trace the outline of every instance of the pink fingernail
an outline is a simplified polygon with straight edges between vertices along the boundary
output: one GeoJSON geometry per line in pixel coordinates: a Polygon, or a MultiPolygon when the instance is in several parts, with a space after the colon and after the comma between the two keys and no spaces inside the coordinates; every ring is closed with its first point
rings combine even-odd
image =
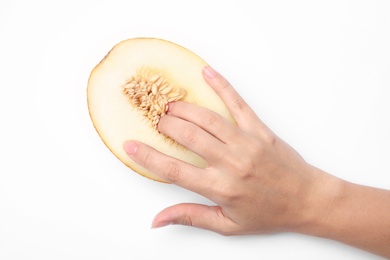
{"type": "Polygon", "coordinates": [[[136,142],[132,141],[129,141],[124,144],[124,149],[128,155],[134,155],[136,152],[138,147],[136,142]]]}
{"type": "Polygon", "coordinates": [[[207,77],[211,79],[215,78],[215,77],[217,74],[217,72],[209,66],[205,66],[203,69],[203,71],[206,77],[207,77]]]}
{"type": "Polygon", "coordinates": [[[171,110],[174,102],[169,102],[171,103],[168,103],[167,114],[168,112],[168,115],[171,110]]]}
{"type": "Polygon", "coordinates": [[[152,227],[152,229],[164,227],[169,225],[173,225],[174,223],[170,221],[166,221],[162,222],[152,223],[151,229],[152,227]]]}

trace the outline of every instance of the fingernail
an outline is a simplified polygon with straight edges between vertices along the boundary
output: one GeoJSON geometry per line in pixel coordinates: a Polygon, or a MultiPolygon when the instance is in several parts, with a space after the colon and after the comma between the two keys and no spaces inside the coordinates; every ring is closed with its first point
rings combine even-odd
{"type": "Polygon", "coordinates": [[[205,66],[203,69],[203,71],[206,77],[207,77],[211,79],[215,78],[215,77],[217,74],[217,72],[209,66],[205,66]]]}
{"type": "Polygon", "coordinates": [[[171,110],[174,102],[169,102],[171,103],[168,103],[167,113],[169,113],[171,110]]]}
{"type": "Polygon", "coordinates": [[[174,224],[173,222],[169,221],[164,221],[162,222],[152,223],[151,229],[152,227],[152,229],[159,228],[174,224]]]}
{"type": "Polygon", "coordinates": [[[128,155],[134,155],[136,152],[138,147],[136,142],[132,141],[129,141],[124,144],[124,149],[128,155]]]}

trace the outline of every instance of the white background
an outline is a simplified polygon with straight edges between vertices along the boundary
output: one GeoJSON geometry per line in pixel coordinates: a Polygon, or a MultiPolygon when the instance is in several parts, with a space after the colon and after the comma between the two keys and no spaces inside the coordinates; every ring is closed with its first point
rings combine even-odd
{"type": "Polygon", "coordinates": [[[86,83],[91,70],[115,44],[124,39],[143,36],[164,38],[182,45],[196,53],[227,77],[263,120],[279,135],[299,151],[307,161],[335,175],[356,183],[390,189],[390,47],[390,3],[386,1],[148,1],[1,1],[0,5],[0,259],[211,259],[213,255],[219,259],[380,259],[375,256],[339,243],[323,239],[294,234],[280,234],[259,236],[225,237],[206,231],[178,226],[152,230],[150,224],[155,214],[165,207],[180,202],[209,203],[206,199],[175,186],[158,183],[141,177],[120,163],[101,142],[89,118],[86,100],[86,83]]]}

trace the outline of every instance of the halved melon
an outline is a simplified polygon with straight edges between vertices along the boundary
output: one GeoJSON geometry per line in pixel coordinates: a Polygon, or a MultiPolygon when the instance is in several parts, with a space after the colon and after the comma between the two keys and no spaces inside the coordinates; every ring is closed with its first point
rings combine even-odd
{"type": "Polygon", "coordinates": [[[160,39],[152,38],[135,38],[123,41],[116,45],[97,66],[93,69],[89,78],[87,90],[88,107],[90,116],[97,131],[104,143],[119,160],[136,172],[148,178],[159,181],[164,181],[148,170],[135,163],[126,153],[123,149],[123,145],[126,140],[137,140],[145,143],[166,154],[200,167],[206,167],[206,162],[197,155],[168,137],[158,132],[156,128],[159,118],[165,114],[169,101],[181,100],[199,105],[214,111],[234,122],[227,108],[219,97],[205,81],[202,75],[202,68],[207,65],[205,61],[192,52],[174,43],[160,39]]]}

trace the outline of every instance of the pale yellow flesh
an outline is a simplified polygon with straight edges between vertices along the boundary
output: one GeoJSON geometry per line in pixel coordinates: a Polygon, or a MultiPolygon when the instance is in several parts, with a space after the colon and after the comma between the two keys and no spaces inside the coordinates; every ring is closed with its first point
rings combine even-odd
{"type": "Polygon", "coordinates": [[[159,181],[164,181],[148,170],[140,166],[130,159],[123,149],[123,145],[126,140],[137,140],[145,143],[166,154],[200,167],[205,167],[206,163],[202,158],[158,132],[150,123],[131,103],[129,99],[122,91],[122,86],[141,69],[146,69],[160,74],[175,87],[182,88],[188,91],[184,101],[196,104],[210,109],[233,121],[228,110],[221,100],[203,79],[202,68],[208,64],[192,52],[178,45],[164,40],[151,38],[136,38],[124,41],[116,45],[107,55],[93,70],[89,79],[87,91],[89,112],[94,125],[102,140],[115,156],[132,169],[142,175],[151,179],[159,181]]]}

